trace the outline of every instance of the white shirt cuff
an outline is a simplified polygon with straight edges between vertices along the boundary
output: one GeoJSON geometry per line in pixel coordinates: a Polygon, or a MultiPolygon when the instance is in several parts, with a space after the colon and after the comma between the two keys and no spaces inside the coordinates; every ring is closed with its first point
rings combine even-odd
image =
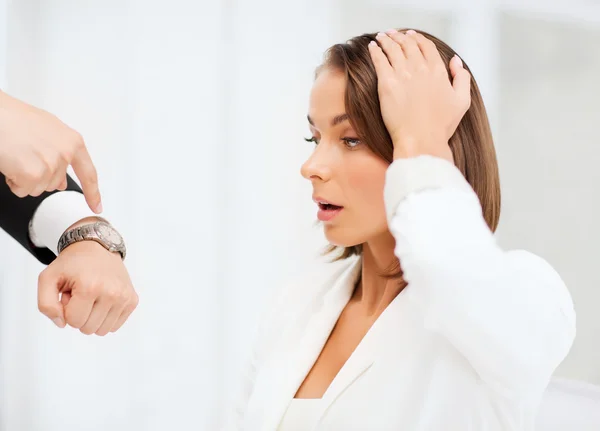
{"type": "Polygon", "coordinates": [[[41,248],[46,247],[56,254],[58,254],[58,242],[62,234],[72,225],[84,218],[98,216],[91,211],[86,202],[83,194],[75,191],[66,191],[53,194],[44,199],[36,210],[29,226],[29,232],[30,238],[34,245],[41,248]]]}
{"type": "Polygon", "coordinates": [[[444,159],[428,155],[422,155],[417,157],[396,160],[387,168],[384,192],[384,199],[388,221],[390,223],[401,201],[412,193],[427,189],[435,189],[445,187],[450,187],[474,193],[472,188],[455,165],[444,159]]]}

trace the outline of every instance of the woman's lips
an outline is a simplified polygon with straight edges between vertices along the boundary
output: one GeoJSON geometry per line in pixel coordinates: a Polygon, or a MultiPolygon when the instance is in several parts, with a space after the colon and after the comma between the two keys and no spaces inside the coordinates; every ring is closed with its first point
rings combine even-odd
{"type": "Polygon", "coordinates": [[[343,209],[343,207],[333,204],[325,200],[319,199],[315,199],[319,207],[317,214],[317,218],[321,221],[325,222],[330,221],[338,215],[343,209]]]}

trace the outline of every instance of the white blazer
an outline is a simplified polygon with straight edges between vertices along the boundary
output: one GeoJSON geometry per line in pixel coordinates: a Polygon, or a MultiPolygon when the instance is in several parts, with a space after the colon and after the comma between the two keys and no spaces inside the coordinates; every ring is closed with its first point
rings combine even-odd
{"type": "MultiPolygon", "coordinates": [[[[384,193],[390,229],[396,240],[395,252],[401,263],[408,286],[391,303],[374,324],[330,385],[321,401],[316,421],[308,431],[442,431],[533,430],[538,407],[551,375],[570,350],[575,334],[575,315],[571,298],[562,280],[546,261],[528,252],[500,250],[483,218],[479,200],[460,172],[451,163],[429,156],[395,161],[388,169],[384,193]]],[[[240,394],[228,417],[228,430],[276,431],[292,398],[319,355],[333,327],[351,295],[361,267],[361,258],[354,257],[342,262],[329,264],[280,290],[263,315],[252,358],[244,372],[240,394]]]]}

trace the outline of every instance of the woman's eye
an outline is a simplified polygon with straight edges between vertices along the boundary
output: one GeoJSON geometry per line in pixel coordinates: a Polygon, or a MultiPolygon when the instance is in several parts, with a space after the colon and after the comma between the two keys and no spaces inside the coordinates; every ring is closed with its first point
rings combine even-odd
{"type": "Polygon", "coordinates": [[[312,136],[314,137],[309,138],[305,138],[303,139],[307,142],[311,142],[315,144],[316,145],[318,145],[319,141],[316,137],[312,136]]]}
{"type": "Polygon", "coordinates": [[[342,138],[342,140],[348,148],[354,148],[360,144],[361,144],[361,141],[359,139],[355,138],[342,138]]]}

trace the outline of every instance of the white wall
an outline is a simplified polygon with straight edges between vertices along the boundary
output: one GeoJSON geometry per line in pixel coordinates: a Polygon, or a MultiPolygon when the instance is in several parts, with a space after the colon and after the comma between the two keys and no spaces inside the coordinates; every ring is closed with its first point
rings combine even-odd
{"type": "MultiPolygon", "coordinates": [[[[318,253],[323,237],[311,224],[314,217],[309,184],[300,178],[299,167],[311,148],[303,142],[307,101],[313,72],[325,48],[344,37],[399,25],[423,28],[451,42],[473,68],[492,111],[502,171],[505,205],[500,237],[504,245],[529,248],[552,261],[570,285],[579,313],[579,335],[575,349],[558,374],[600,383],[600,352],[595,346],[600,324],[595,312],[597,276],[593,263],[600,232],[593,222],[600,213],[592,185],[598,184],[595,122],[599,112],[586,91],[594,88],[600,60],[584,44],[588,37],[598,38],[595,25],[579,31],[534,21],[521,39],[522,23],[486,10],[472,11],[471,18],[484,16],[499,33],[489,32],[477,39],[465,36],[476,27],[468,17],[449,10],[404,8],[358,1],[233,1],[209,2],[141,0],[0,0],[0,76],[0,87],[55,113],[83,134],[98,167],[107,216],[124,232],[130,251],[127,263],[141,299],[139,308],[120,332],[105,338],[86,337],[72,330],[58,330],[36,310],[36,276],[42,268],[4,235],[0,236],[1,277],[0,282],[0,379],[3,383],[0,429],[24,431],[214,429],[222,400],[235,382],[234,370],[245,355],[262,300],[280,281],[301,268],[318,253]],[[569,80],[569,65],[584,61],[585,69],[569,80]],[[544,40],[556,30],[558,48],[544,40]],[[569,50],[568,62],[556,63],[569,50]],[[498,55],[491,55],[488,46],[495,46],[498,55]]],[[[480,33],[488,28],[475,19],[480,33]]]]}
{"type": "Polygon", "coordinates": [[[600,93],[600,51],[590,48],[600,44],[600,26],[581,26],[574,22],[551,22],[517,14],[503,18],[501,26],[502,34],[500,80],[499,156],[504,193],[504,211],[501,234],[503,245],[529,249],[543,256],[553,264],[570,288],[578,316],[578,334],[570,355],[556,374],[600,384],[600,318],[597,311],[600,300],[600,274],[597,263],[600,256],[597,245],[600,241],[600,191],[600,171],[597,164],[600,159],[600,131],[597,126],[600,115],[598,100],[600,93]]]}
{"type": "Polygon", "coordinates": [[[36,311],[36,277],[42,267],[2,235],[2,253],[11,253],[12,269],[2,271],[2,360],[3,402],[1,430],[113,430],[214,429],[223,397],[233,382],[223,371],[238,368],[262,300],[277,283],[317,253],[321,234],[310,227],[314,214],[308,185],[298,175],[301,162],[311,149],[303,139],[307,96],[321,52],[334,40],[327,10],[320,1],[320,19],[310,18],[316,2],[284,7],[276,1],[204,4],[186,1],[130,1],[24,0],[2,4],[10,22],[8,34],[7,77],[2,88],[54,113],[83,134],[98,168],[107,216],[122,230],[130,247],[127,263],[142,300],[130,322],[117,334],[101,339],[55,328],[36,311]],[[321,30],[310,32],[291,32],[288,23],[308,19],[321,30]]]}
{"type": "Polygon", "coordinates": [[[349,0],[345,5],[343,36],[398,26],[427,30],[450,43],[470,66],[481,88],[493,128],[500,167],[503,198],[502,213],[498,235],[500,244],[506,248],[524,248],[543,256],[556,268],[569,287],[578,313],[578,334],[571,353],[557,371],[558,376],[600,383],[600,349],[597,342],[600,326],[597,310],[600,299],[600,274],[594,265],[599,256],[596,246],[600,241],[600,228],[596,222],[600,217],[600,171],[596,167],[600,154],[598,147],[600,136],[596,124],[600,114],[598,104],[600,65],[600,53],[589,48],[600,43],[600,16],[598,6],[579,1],[546,3],[533,0],[523,2],[507,1],[405,1],[400,5],[390,0],[380,0],[372,4],[359,0],[349,0]]]}

